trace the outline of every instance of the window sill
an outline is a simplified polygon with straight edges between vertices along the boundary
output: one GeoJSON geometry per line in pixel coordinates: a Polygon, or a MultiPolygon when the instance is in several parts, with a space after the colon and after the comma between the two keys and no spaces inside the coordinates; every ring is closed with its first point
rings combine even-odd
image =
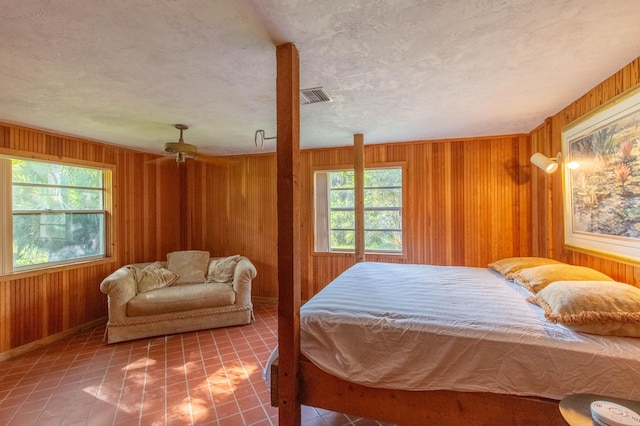
{"type": "Polygon", "coordinates": [[[69,270],[73,270],[96,266],[99,265],[116,263],[117,259],[114,257],[107,257],[102,259],[86,261],[54,266],[15,272],[0,275],[0,282],[12,281],[15,280],[28,278],[41,275],[61,272],[69,270]]]}
{"type": "MultiPolygon", "coordinates": [[[[406,260],[407,258],[406,253],[395,253],[373,252],[366,252],[365,255],[365,259],[369,258],[382,259],[387,258],[391,258],[395,260],[406,260]]],[[[311,256],[320,257],[355,257],[355,252],[322,252],[314,251],[311,256]]]]}

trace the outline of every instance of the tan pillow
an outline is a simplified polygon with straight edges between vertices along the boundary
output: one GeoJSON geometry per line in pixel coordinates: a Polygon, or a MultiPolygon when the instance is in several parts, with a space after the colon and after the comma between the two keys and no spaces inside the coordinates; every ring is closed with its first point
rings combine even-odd
{"type": "Polygon", "coordinates": [[[170,285],[178,279],[178,275],[171,271],[162,267],[159,262],[155,262],[143,268],[144,269],[133,268],[137,289],[137,293],[141,293],[165,287],[170,285]]]}
{"type": "Polygon", "coordinates": [[[167,255],[167,269],[177,274],[179,278],[174,284],[204,283],[209,261],[209,251],[188,250],[190,251],[180,251],[172,252],[167,255]]]}
{"type": "Polygon", "coordinates": [[[537,293],[552,282],[559,281],[612,281],[614,280],[602,273],[588,267],[571,265],[561,263],[555,264],[544,265],[523,269],[511,275],[511,279],[516,283],[523,286],[533,293],[537,293]]]}
{"type": "Polygon", "coordinates": [[[216,282],[225,283],[233,281],[236,266],[240,258],[240,255],[235,255],[233,256],[216,259],[212,259],[209,263],[207,277],[207,283],[216,282]]]}
{"type": "Polygon", "coordinates": [[[562,324],[577,331],[595,334],[636,337],[640,337],[640,289],[628,284],[612,281],[557,281],[544,288],[535,296],[529,296],[527,300],[542,307],[545,311],[545,317],[552,322],[562,324]]]}
{"type": "Polygon", "coordinates": [[[548,264],[557,264],[561,262],[552,259],[537,257],[512,257],[502,259],[489,264],[488,267],[497,271],[506,277],[511,274],[525,268],[533,267],[548,264]]]}

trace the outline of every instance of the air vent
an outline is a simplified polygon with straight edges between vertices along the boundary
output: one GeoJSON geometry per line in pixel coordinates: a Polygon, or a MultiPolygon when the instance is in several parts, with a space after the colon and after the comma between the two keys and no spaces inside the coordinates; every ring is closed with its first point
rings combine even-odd
{"type": "Polygon", "coordinates": [[[300,91],[300,100],[302,105],[310,104],[315,103],[329,102],[333,102],[333,100],[329,94],[321,87],[316,88],[304,89],[300,91]]]}

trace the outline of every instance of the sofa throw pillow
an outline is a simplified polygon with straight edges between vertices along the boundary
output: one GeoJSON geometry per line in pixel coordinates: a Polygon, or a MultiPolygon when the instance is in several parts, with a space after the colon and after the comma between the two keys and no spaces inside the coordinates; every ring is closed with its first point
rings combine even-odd
{"type": "Polygon", "coordinates": [[[544,288],[535,296],[527,297],[528,301],[542,307],[545,312],[545,316],[549,321],[562,324],[576,331],[594,334],[636,337],[640,337],[640,289],[629,284],[612,281],[557,281],[544,288]]]}
{"type": "Polygon", "coordinates": [[[236,266],[240,258],[240,255],[236,255],[232,256],[215,259],[212,259],[209,263],[207,277],[207,282],[210,283],[214,282],[225,283],[233,281],[236,266]]]}
{"type": "Polygon", "coordinates": [[[171,271],[165,268],[163,268],[159,262],[155,262],[141,269],[136,268],[134,274],[136,281],[137,293],[142,293],[153,290],[162,288],[170,285],[178,279],[178,275],[171,271]]]}
{"type": "Polygon", "coordinates": [[[209,259],[209,251],[187,250],[189,251],[180,251],[172,252],[167,255],[167,269],[177,274],[178,278],[174,284],[181,284],[204,283],[205,281],[209,259]]]}

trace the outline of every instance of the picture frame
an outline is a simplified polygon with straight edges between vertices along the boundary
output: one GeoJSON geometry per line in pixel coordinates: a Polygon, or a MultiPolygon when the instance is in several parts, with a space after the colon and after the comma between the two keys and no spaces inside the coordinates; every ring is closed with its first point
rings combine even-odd
{"type": "Polygon", "coordinates": [[[565,246],[580,251],[630,262],[640,262],[640,84],[613,99],[590,113],[562,128],[563,187],[565,234],[565,246]]]}

